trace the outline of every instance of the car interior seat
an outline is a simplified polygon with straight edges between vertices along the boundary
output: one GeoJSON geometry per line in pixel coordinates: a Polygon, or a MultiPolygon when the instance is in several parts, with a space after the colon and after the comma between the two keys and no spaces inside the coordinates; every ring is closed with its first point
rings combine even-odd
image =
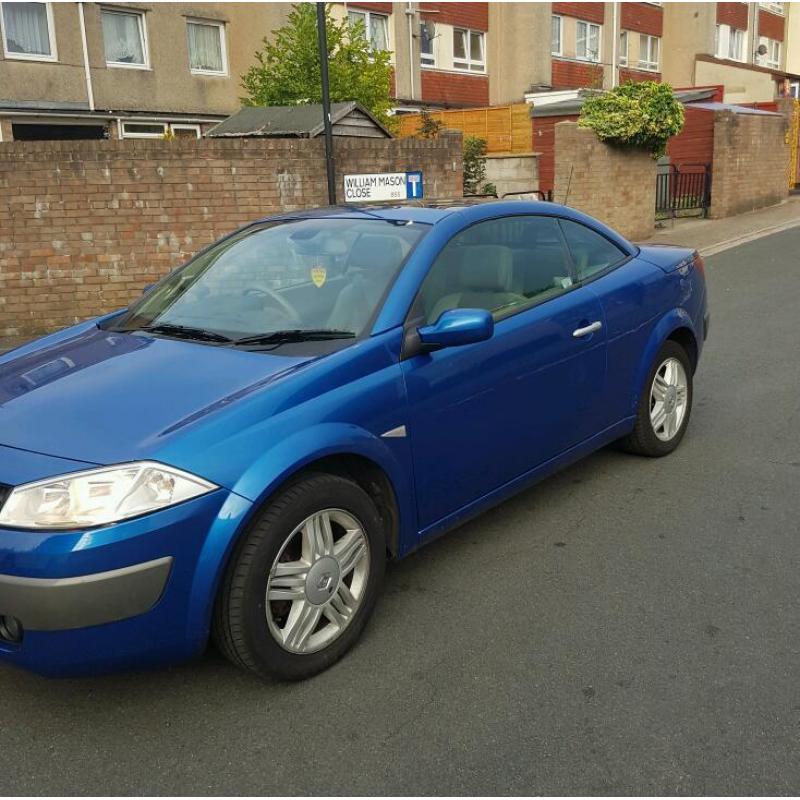
{"type": "Polygon", "coordinates": [[[451,284],[455,290],[441,296],[433,305],[427,317],[429,323],[435,322],[444,311],[456,308],[478,308],[492,311],[503,306],[525,302],[525,296],[512,291],[513,257],[511,249],[502,245],[485,244],[487,245],[470,245],[460,248],[453,248],[448,256],[449,270],[445,266],[445,270],[456,275],[451,284]]]}
{"type": "Polygon", "coordinates": [[[395,271],[399,268],[404,256],[403,244],[398,238],[385,235],[362,234],[353,245],[347,260],[345,275],[347,282],[339,294],[328,319],[328,326],[332,329],[360,332],[369,319],[395,271]]]}

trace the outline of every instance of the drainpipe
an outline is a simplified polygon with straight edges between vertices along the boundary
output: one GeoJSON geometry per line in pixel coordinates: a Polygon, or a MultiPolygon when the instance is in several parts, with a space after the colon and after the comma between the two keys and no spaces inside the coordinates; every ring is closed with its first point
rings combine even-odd
{"type": "Polygon", "coordinates": [[[612,88],[616,87],[619,82],[619,69],[618,65],[620,28],[619,27],[619,3],[615,1],[612,5],[612,67],[612,88]]]}
{"type": "Polygon", "coordinates": [[[413,7],[413,3],[408,0],[405,12],[408,24],[409,52],[409,67],[410,89],[410,99],[414,100],[415,93],[414,72],[415,67],[413,54],[414,50],[413,45],[413,26],[415,13],[413,7]]]}
{"type": "Polygon", "coordinates": [[[95,107],[92,83],[89,61],[87,40],[84,11],[84,2],[78,2],[78,10],[80,26],[86,87],[87,97],[90,111],[94,111],[95,107]]]}

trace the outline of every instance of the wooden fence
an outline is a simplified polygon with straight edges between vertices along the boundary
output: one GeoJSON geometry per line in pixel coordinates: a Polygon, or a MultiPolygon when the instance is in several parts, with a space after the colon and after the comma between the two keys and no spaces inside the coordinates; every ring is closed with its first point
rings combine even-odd
{"type": "MultiPolygon", "coordinates": [[[[459,110],[429,111],[430,116],[435,120],[442,122],[445,128],[462,131],[465,136],[474,136],[487,140],[487,153],[529,153],[533,150],[532,141],[532,121],[530,115],[531,106],[527,102],[508,105],[459,110]]],[[[422,114],[413,113],[399,116],[399,137],[414,136],[418,134],[422,114]]]]}

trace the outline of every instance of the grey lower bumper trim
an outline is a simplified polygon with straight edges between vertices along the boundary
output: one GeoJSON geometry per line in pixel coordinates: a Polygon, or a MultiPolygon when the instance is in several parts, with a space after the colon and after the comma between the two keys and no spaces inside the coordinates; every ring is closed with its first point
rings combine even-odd
{"type": "Polygon", "coordinates": [[[55,579],[28,578],[0,574],[0,614],[16,617],[27,630],[51,631],[86,627],[117,621],[146,612],[160,599],[169,575],[173,559],[166,557],[116,570],[75,577],[55,579]]]}

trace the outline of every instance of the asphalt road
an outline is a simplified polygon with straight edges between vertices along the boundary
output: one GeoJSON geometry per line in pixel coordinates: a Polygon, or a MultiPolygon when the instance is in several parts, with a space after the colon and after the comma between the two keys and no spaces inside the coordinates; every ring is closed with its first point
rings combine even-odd
{"type": "Polygon", "coordinates": [[[171,670],[76,681],[49,681],[0,665],[1,794],[295,794],[508,794],[797,794],[800,790],[800,301],[800,227],[717,255],[707,262],[712,302],[712,332],[696,378],[694,416],[681,448],[666,460],[644,460],[606,449],[500,507],[389,570],[386,592],[360,645],[331,671],[301,685],[264,685],[230,667],[216,654],[171,670]]]}

